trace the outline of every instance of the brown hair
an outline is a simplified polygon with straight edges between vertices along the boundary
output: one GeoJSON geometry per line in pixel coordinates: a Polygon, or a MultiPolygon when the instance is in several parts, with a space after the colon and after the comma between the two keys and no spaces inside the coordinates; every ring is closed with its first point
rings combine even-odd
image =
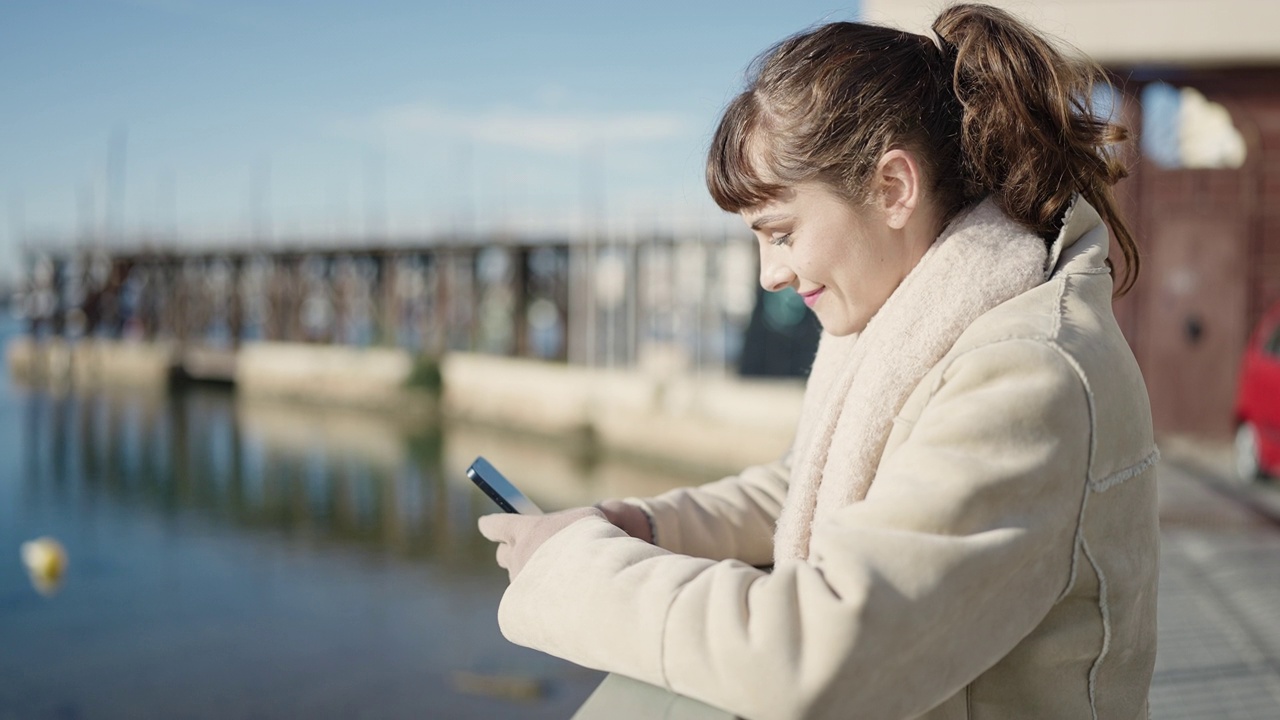
{"type": "Polygon", "coordinates": [[[1125,272],[1116,294],[1124,295],[1136,280],[1140,264],[1135,240],[1119,213],[1111,187],[1127,174],[1115,148],[1130,139],[1126,129],[1094,114],[1093,86],[1106,78],[1096,63],[1064,54],[1039,34],[1004,11],[989,6],[964,4],[946,8],[932,24],[939,43],[919,35],[867,24],[842,22],[827,24],[784,40],[754,62],[748,88],[727,105],[710,147],[706,172],[709,191],[720,208],[733,213],[768,202],[796,183],[818,180],[852,201],[866,201],[866,185],[879,158],[890,149],[903,148],[916,153],[945,224],[986,196],[992,196],[1005,213],[1044,238],[1054,237],[1071,198],[1077,191],[1098,211],[1115,236],[1125,260],[1125,272]]]}

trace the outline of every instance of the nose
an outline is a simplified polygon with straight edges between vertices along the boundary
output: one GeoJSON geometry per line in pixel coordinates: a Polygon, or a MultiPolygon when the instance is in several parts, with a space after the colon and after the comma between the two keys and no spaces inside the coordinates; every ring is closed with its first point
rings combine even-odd
{"type": "Polygon", "coordinates": [[[760,256],[760,285],[768,292],[778,292],[793,284],[796,277],[787,265],[772,257],[766,248],[762,248],[760,256]]]}

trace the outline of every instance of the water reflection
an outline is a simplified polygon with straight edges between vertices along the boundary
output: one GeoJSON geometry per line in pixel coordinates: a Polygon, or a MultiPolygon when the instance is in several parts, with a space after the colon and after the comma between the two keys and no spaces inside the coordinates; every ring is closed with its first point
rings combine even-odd
{"type": "Polygon", "coordinates": [[[387,426],[375,417],[355,418],[324,412],[238,403],[230,390],[197,388],[171,395],[107,393],[72,395],[30,394],[26,400],[27,443],[22,464],[26,495],[33,502],[45,494],[90,505],[105,498],[166,513],[193,512],[241,527],[270,531],[317,542],[376,545],[406,556],[432,556],[447,562],[471,557],[485,545],[472,533],[473,503],[466,488],[445,482],[442,434],[387,426]]]}
{"type": "Polygon", "coordinates": [[[45,495],[92,504],[101,498],[151,508],[163,513],[195,512],[217,520],[315,541],[377,546],[399,555],[470,564],[492,548],[475,532],[474,518],[495,508],[464,479],[463,470],[476,454],[487,454],[545,507],[556,508],[588,503],[606,496],[655,493],[676,485],[710,479],[708,474],[670,472],[572,455],[541,439],[512,436],[479,428],[415,428],[395,419],[340,410],[238,401],[230,389],[199,385],[174,394],[103,392],[87,395],[32,393],[25,398],[27,437],[22,470],[28,500],[45,495]]]}

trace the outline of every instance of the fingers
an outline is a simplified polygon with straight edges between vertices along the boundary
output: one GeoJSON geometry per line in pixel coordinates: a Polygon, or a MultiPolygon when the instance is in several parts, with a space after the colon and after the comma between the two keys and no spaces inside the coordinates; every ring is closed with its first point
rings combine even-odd
{"type": "Polygon", "coordinates": [[[636,506],[621,500],[611,499],[603,501],[595,506],[604,513],[607,520],[631,536],[649,542],[653,540],[648,518],[642,509],[636,506]]]}
{"type": "Polygon", "coordinates": [[[590,517],[596,517],[608,521],[603,512],[596,507],[583,507],[539,516],[527,516],[514,514],[498,513],[483,516],[478,519],[477,526],[484,537],[499,544],[494,555],[498,565],[508,570],[512,581],[536,550],[554,534],[577,521],[590,517]]]}
{"type": "Polygon", "coordinates": [[[581,507],[554,513],[550,516],[545,516],[554,524],[560,527],[564,527],[586,517],[599,517],[603,519],[608,519],[599,507],[592,506],[590,507],[581,507]]]}
{"type": "Polygon", "coordinates": [[[595,507],[603,512],[607,519],[612,523],[620,526],[620,521],[626,512],[629,506],[621,501],[616,499],[608,499],[596,504],[595,507]]]}

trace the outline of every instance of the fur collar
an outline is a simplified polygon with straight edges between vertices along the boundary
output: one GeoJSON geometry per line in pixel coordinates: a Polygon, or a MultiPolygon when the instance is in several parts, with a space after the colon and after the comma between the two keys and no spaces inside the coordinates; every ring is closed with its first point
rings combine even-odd
{"type": "Polygon", "coordinates": [[[790,485],[775,532],[775,562],[808,559],[812,525],[827,515],[866,497],[893,421],[910,393],[971,323],[994,307],[1042,283],[1046,279],[1047,243],[1006,216],[988,199],[952,222],[860,333],[842,338],[823,334],[806,389],[801,419],[792,453],[790,485]]]}

